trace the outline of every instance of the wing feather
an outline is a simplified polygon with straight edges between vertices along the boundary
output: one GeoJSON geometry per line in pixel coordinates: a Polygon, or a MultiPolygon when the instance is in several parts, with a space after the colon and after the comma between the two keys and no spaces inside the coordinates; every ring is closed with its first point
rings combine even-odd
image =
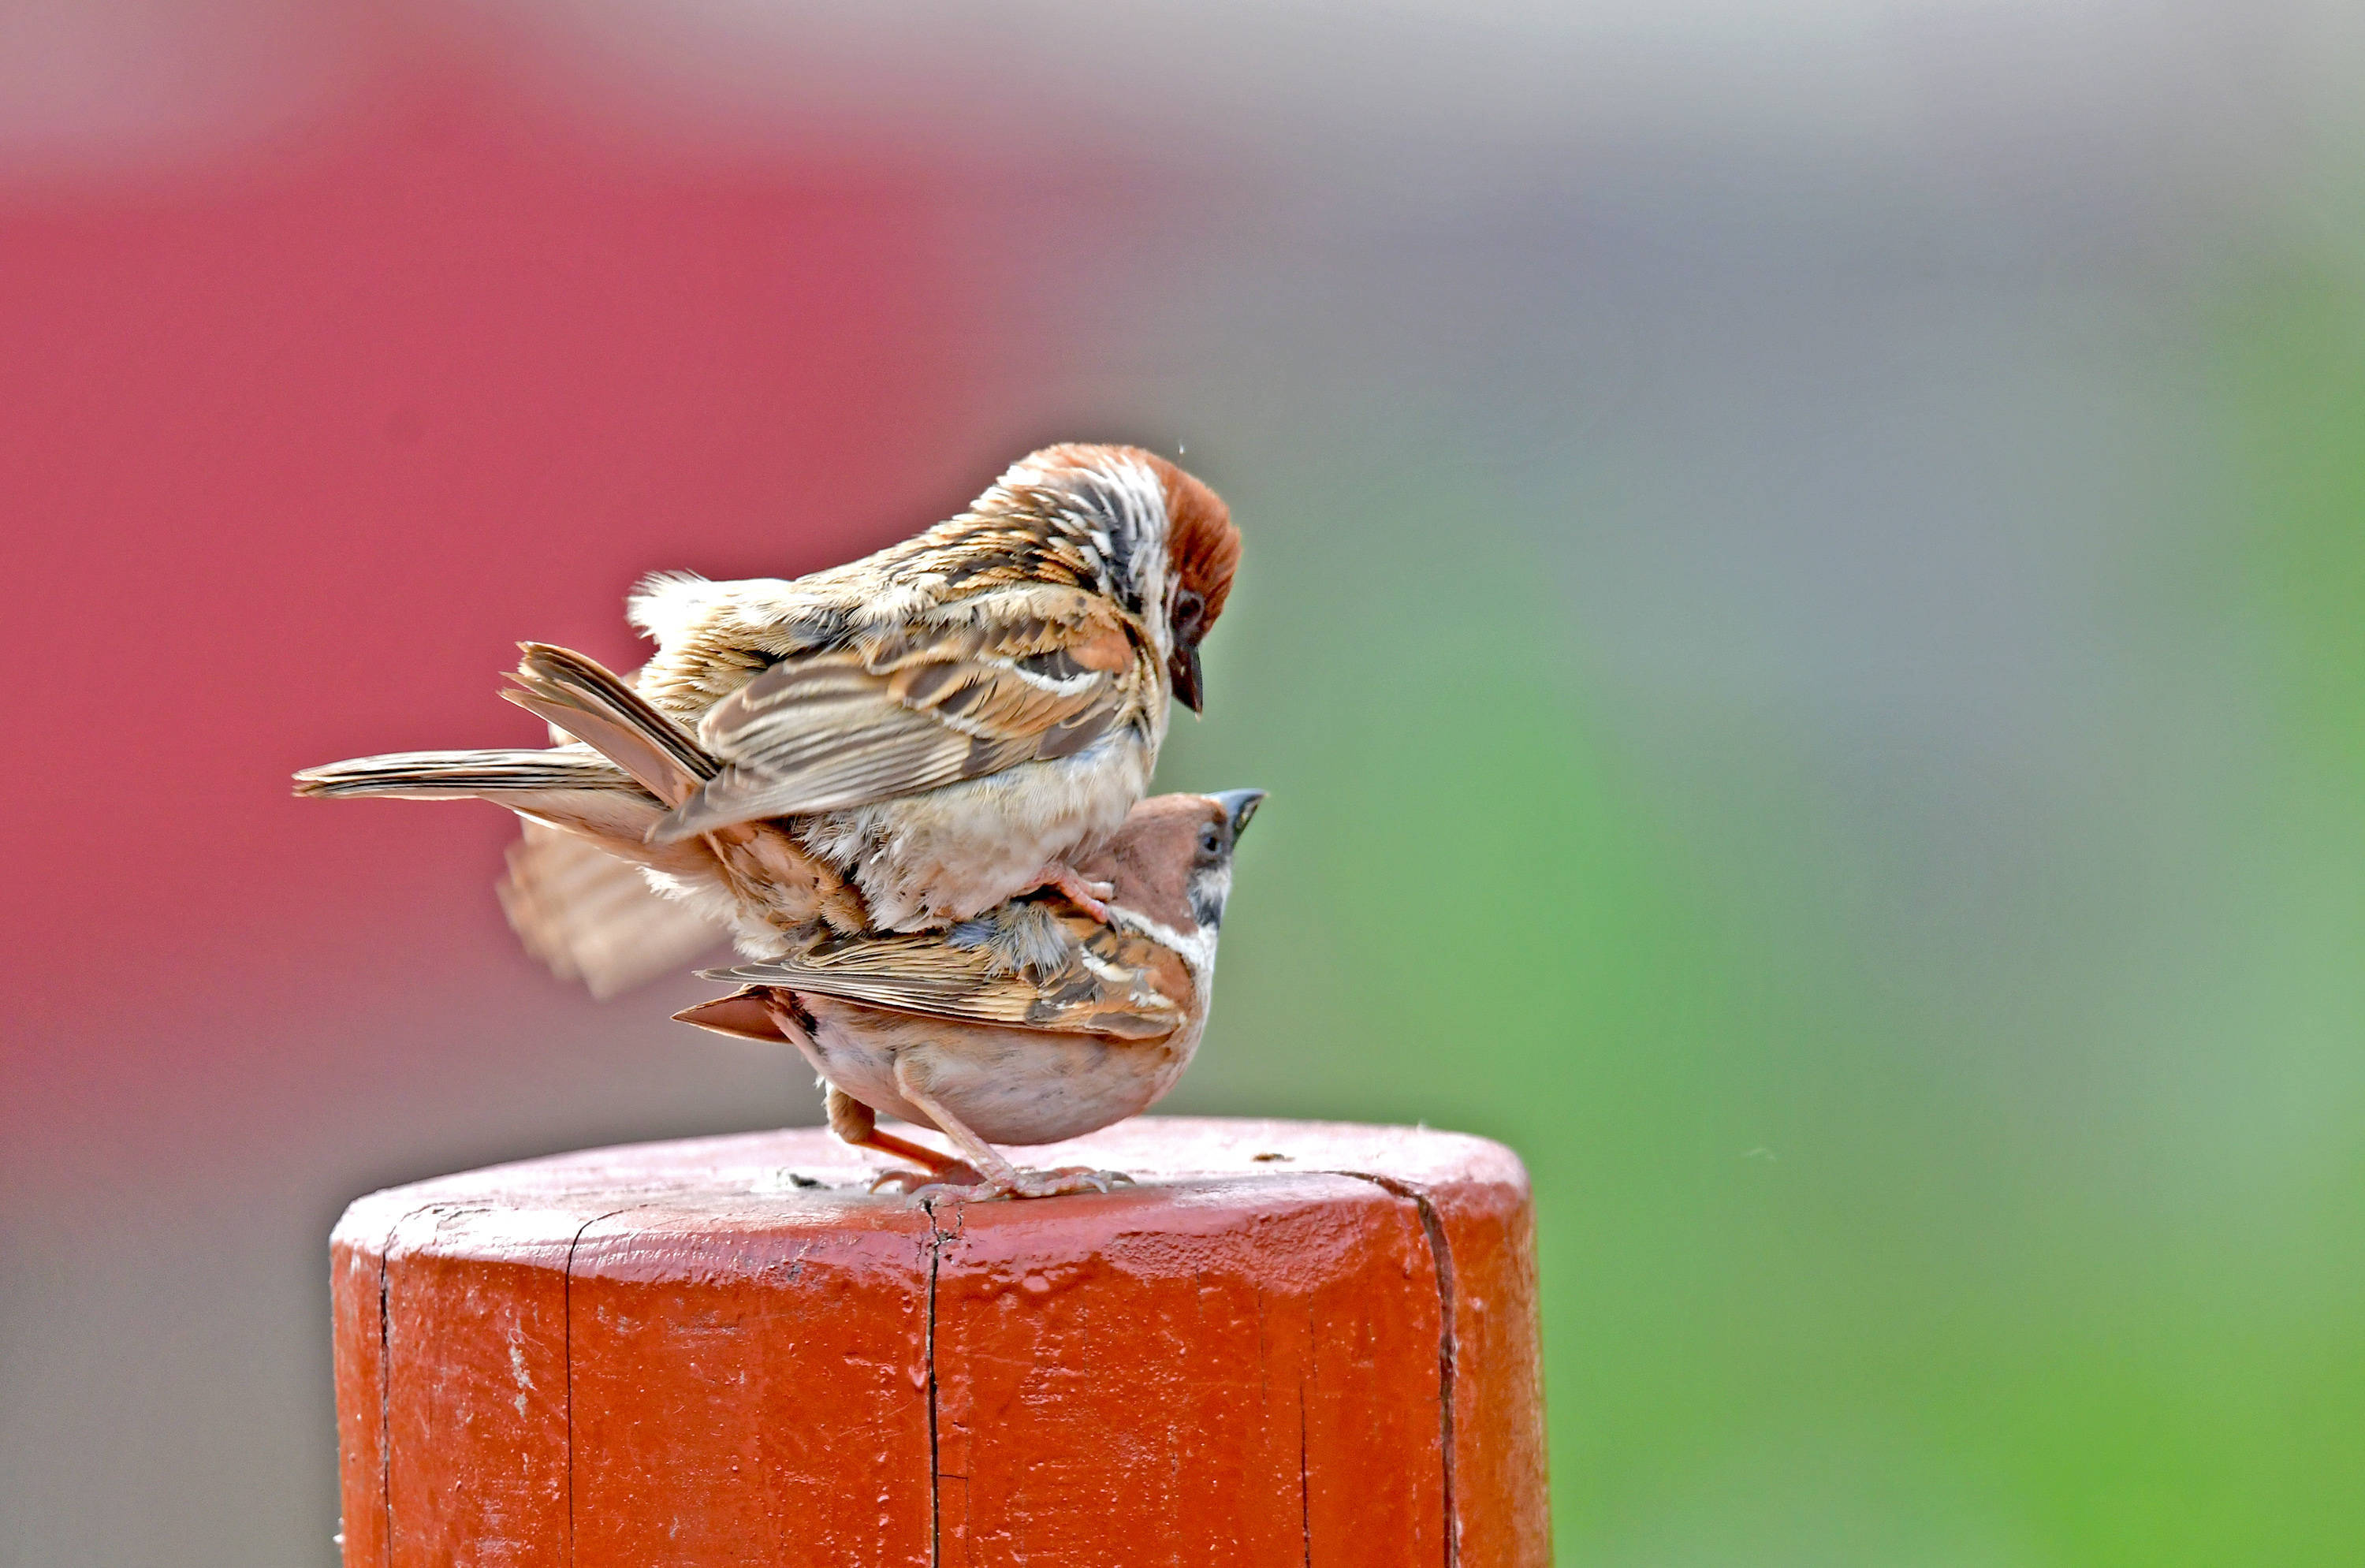
{"type": "Polygon", "coordinates": [[[524,946],[562,978],[578,980],[601,1001],[681,968],[724,944],[729,935],[720,924],[684,903],[660,896],[633,865],[605,852],[588,838],[529,819],[509,853],[507,873],[498,888],[504,910],[524,946]]]}
{"type": "Polygon", "coordinates": [[[656,831],[667,841],[746,821],[843,809],[985,776],[1023,762],[1072,756],[1123,722],[1156,680],[1154,668],[1114,610],[1082,611],[1065,622],[1048,620],[1031,597],[1025,610],[922,639],[902,628],[831,653],[784,659],[717,702],[700,722],[699,742],[724,766],[675,808],[656,831]]]}
{"type": "Polygon", "coordinates": [[[1165,951],[1149,939],[1077,917],[1067,922],[1071,945],[1066,963],[1040,978],[1003,965],[987,947],[960,945],[943,934],[838,938],[780,960],[702,971],[701,978],[807,992],[897,1012],[973,1023],[1136,1039],[1163,1036],[1183,1024],[1190,1002],[1178,966],[1159,961],[1165,951]]]}
{"type": "Polygon", "coordinates": [[[509,678],[515,685],[499,694],[599,750],[668,806],[680,802],[718,772],[718,764],[700,749],[690,735],[597,662],[564,648],[527,642],[519,669],[509,678]]]}

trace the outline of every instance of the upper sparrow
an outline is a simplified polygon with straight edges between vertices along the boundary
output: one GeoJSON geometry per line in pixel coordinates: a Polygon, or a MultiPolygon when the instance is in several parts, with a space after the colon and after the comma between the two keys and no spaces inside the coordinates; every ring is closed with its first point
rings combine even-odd
{"type": "Polygon", "coordinates": [[[1240,547],[1226,507],[1205,486],[1156,454],[1130,447],[1071,444],[1048,447],[1016,463],[964,512],[871,556],[792,581],[714,582],[678,574],[650,578],[632,599],[631,617],[659,644],[638,685],[655,705],[689,724],[723,769],[660,821],[652,836],[671,843],[730,823],[789,816],[800,842],[857,885],[875,929],[903,931],[970,918],[1036,886],[1056,886],[1093,908],[1098,892],[1077,880],[1070,861],[1114,830],[1144,793],[1166,730],[1170,695],[1196,711],[1202,700],[1198,646],[1224,608],[1240,547]]]}
{"type": "Polygon", "coordinates": [[[971,1195],[1044,1195],[1110,1186],[1108,1172],[1018,1170],[991,1144],[1039,1144],[1074,1137],[1142,1111],[1171,1089],[1195,1052],[1207,1017],[1220,923],[1230,889],[1234,846],[1264,793],[1245,789],[1213,796],[1165,795],[1143,801],[1080,870],[1109,879],[1108,923],[1097,922],[1065,897],[1046,894],[1012,902],[941,933],[837,936],[774,961],[705,971],[705,978],[741,981],[740,991],[676,1015],[710,1030],[794,1044],[824,1080],[831,1126],[846,1141],[921,1162],[938,1180],[974,1179],[971,1195]],[[940,1130],[958,1150],[960,1161],[877,1129],[877,1113],[940,1130]]]}
{"type": "Polygon", "coordinates": [[[300,794],[478,795],[511,805],[530,821],[503,896],[528,945],[608,991],[641,977],[650,957],[694,946],[709,920],[734,924],[744,950],[766,954],[814,917],[839,930],[920,930],[971,917],[1034,887],[1055,886],[1096,916],[1103,889],[1072,868],[1143,795],[1166,729],[1170,696],[1201,706],[1199,645],[1227,599],[1240,543],[1222,501],[1167,460],[1134,448],[1065,444],[1023,458],[961,514],[865,559],[796,579],[712,582],[682,573],[653,577],[632,598],[631,617],[658,643],[631,689],[585,658],[531,644],[512,698],[614,761],[571,745],[543,751],[400,754],[331,765],[297,775],[300,794]],[[603,867],[532,827],[537,821],[584,834],[693,905],[685,927],[603,867]],[[786,887],[756,887],[728,868],[732,845],[786,887]]]}

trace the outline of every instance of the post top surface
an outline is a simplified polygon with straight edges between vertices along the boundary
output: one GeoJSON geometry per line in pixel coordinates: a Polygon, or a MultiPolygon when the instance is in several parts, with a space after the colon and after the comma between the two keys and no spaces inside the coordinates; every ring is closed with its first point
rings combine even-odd
{"type": "MultiPolygon", "coordinates": [[[[930,1222],[919,1198],[869,1191],[873,1179],[896,1162],[842,1144],[824,1128],[790,1129],[594,1148],[462,1172],[374,1193],[354,1202],[339,1226],[340,1237],[384,1238],[402,1215],[457,1208],[509,1215],[512,1240],[525,1240],[521,1230],[570,1234],[587,1221],[628,1211],[669,1211],[679,1220],[745,1224],[758,1211],[784,1217],[783,1210],[858,1229],[925,1229],[930,1222]]],[[[1525,1170],[1508,1148],[1475,1136],[1403,1126],[1252,1119],[1150,1116],[1133,1119],[1082,1138],[1021,1151],[1030,1167],[1085,1166],[1126,1171],[1139,1184],[1113,1193],[1020,1203],[1030,1219],[1047,1220],[1072,1206],[1135,1209],[1146,1201],[1222,1207],[1280,1202],[1349,1180],[1421,1192],[1450,1190],[1523,1204],[1529,1189],[1525,1170]]]]}

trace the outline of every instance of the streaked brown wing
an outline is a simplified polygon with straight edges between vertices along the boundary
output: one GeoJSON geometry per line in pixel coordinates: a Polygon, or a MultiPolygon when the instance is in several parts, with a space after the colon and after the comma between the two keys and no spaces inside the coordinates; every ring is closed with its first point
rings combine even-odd
{"type": "Polygon", "coordinates": [[[749,985],[768,985],[908,1014],[1014,1027],[1151,1039],[1181,1026],[1189,1008],[1188,974],[1158,944],[1077,918],[1070,929],[1088,932],[1067,965],[1040,980],[1003,969],[982,949],[956,946],[940,934],[841,938],[785,960],[701,971],[701,978],[749,985]]]}
{"type": "Polygon", "coordinates": [[[658,836],[672,840],[741,822],[846,808],[985,776],[1019,763],[1074,755],[1121,723],[1142,681],[1142,655],[1114,609],[1060,622],[1019,613],[928,633],[880,635],[846,651],[784,660],[717,703],[700,722],[700,741],[726,766],[667,816],[658,836]]]}

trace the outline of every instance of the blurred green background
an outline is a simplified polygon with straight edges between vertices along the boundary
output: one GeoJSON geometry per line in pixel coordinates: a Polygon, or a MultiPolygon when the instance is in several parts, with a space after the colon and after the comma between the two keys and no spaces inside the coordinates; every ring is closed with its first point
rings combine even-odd
{"type": "MultiPolygon", "coordinates": [[[[1370,444],[1351,476],[1264,498],[1250,574],[1211,659],[1213,718],[1177,728],[1165,779],[1271,786],[1226,939],[1219,1023],[1174,1108],[1429,1122],[1504,1138],[1529,1160],[1541,1212],[1557,1533],[1564,1561],[1624,1564],[2335,1563],[2355,1560],[2365,1525],[2365,296],[2347,251],[2234,259],[2099,352],[2076,312],[1970,392],[1951,353],[1879,367],[1904,410],[1850,388],[1868,442],[1903,429],[1940,474],[1869,460],[1858,553],[1679,563],[1801,599],[1774,633],[1666,600],[1622,606],[1678,668],[1666,686],[1627,690],[1588,632],[1587,537],[1699,529],[1637,494],[1631,454],[1600,430],[1546,475],[1370,444]],[[1915,489],[1965,476],[1994,496],[1968,548],[1914,538],[1915,489]],[[1844,600],[1889,592],[1880,567],[1911,579],[1920,627],[1844,600]],[[1827,637],[1839,690],[1780,667],[1827,637]]],[[[1790,506],[1817,483],[1770,452],[1765,502],[1790,506]]]]}
{"type": "Polygon", "coordinates": [[[524,635],[632,661],[620,599],[644,569],[796,573],[909,532],[1043,440],[1127,439],[1178,454],[1231,501],[1247,538],[1241,583],[1208,649],[1207,717],[1178,716],[1160,786],[1272,790],[1243,849],[1208,1043],[1165,1110],[1420,1122],[1501,1137],[1530,1164],[1540,1216],[1560,1560],[1614,1568],[2161,1568],[2365,1561],[2365,11],[2315,0],[1814,0],[1814,4],[912,6],[482,0],[409,10],[98,3],[0,37],[0,353],[28,407],[0,427],[0,490],[26,518],[9,661],[39,696],[42,766],[19,768],[0,1113],[0,1564],[326,1562],[334,1512],[322,1238],[342,1204],[373,1186],[555,1148],[818,1120],[818,1102],[778,1056],[662,1021],[706,988],[685,979],[599,1007],[514,951],[488,890],[510,826],[490,811],[292,803],[286,771],[354,751],[530,739],[486,691],[524,635]]]}

